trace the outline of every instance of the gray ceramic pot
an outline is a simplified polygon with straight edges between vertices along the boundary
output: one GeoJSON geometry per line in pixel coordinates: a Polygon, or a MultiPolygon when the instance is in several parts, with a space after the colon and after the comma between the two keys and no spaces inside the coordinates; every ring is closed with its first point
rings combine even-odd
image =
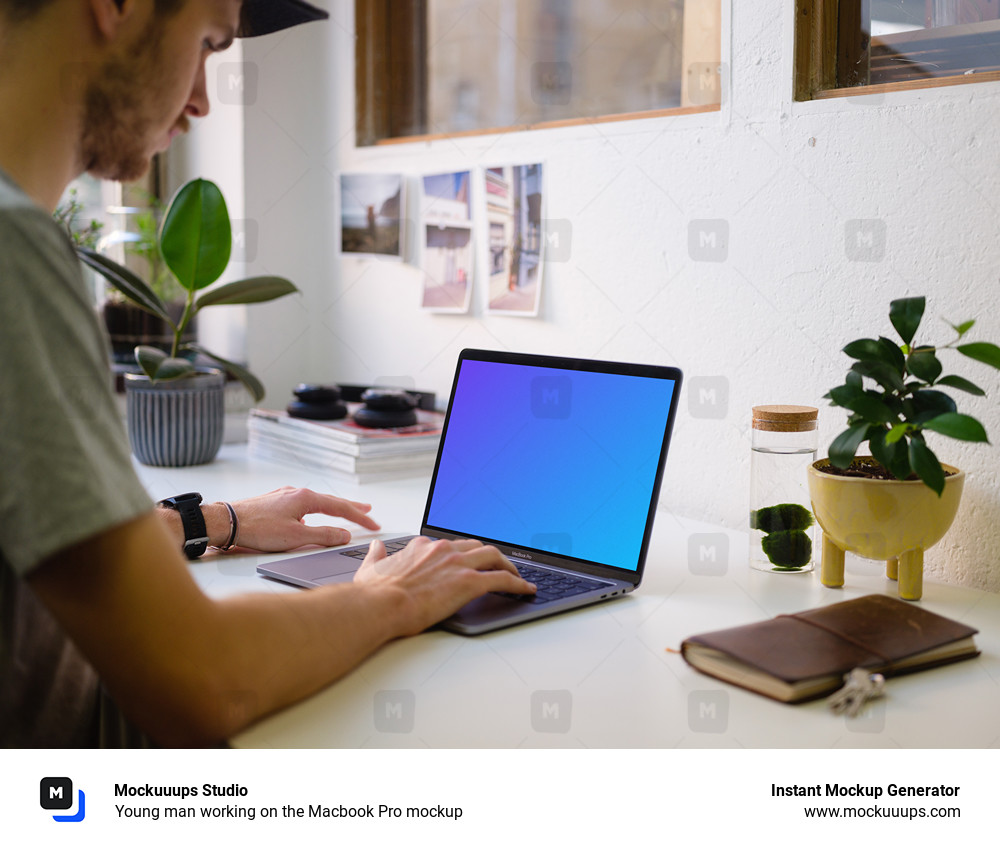
{"type": "Polygon", "coordinates": [[[139,461],[145,465],[175,467],[198,465],[211,462],[217,454],[222,442],[224,426],[224,399],[225,375],[219,370],[207,370],[189,378],[153,383],[144,375],[128,374],[125,379],[128,434],[132,450],[139,461]]]}

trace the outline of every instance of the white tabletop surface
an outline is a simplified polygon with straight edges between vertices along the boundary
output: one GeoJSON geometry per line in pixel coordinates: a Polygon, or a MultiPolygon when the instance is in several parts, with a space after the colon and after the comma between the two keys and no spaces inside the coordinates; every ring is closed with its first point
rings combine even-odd
{"type": "MultiPolygon", "coordinates": [[[[895,594],[895,585],[882,576],[882,564],[849,558],[846,586],[839,591],[822,587],[817,573],[776,575],[754,572],[747,564],[748,535],[659,512],[642,585],[632,596],[475,638],[434,631],[388,645],[351,674],[311,698],[261,722],[231,741],[239,747],[533,747],[908,748],[931,747],[972,748],[1000,746],[1000,595],[949,585],[926,583],[921,606],[978,628],[979,658],[888,681],[887,695],[854,720],[834,715],[820,701],[798,706],[783,705],[695,672],[674,652],[686,636],[823,605],[872,592],[895,594]]],[[[158,498],[196,489],[208,500],[234,500],[290,483],[373,503],[373,515],[390,534],[418,531],[428,479],[422,477],[361,485],[340,478],[248,458],[245,445],[229,445],[211,465],[182,469],[137,468],[152,495],[158,498]]],[[[191,565],[196,579],[209,595],[222,596],[242,591],[300,592],[256,575],[256,564],[275,557],[215,554],[191,565]]]]}

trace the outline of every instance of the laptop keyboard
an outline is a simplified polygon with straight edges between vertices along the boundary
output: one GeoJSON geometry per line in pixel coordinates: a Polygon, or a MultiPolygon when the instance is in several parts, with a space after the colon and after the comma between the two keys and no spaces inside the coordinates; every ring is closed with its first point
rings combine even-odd
{"type": "MultiPolygon", "coordinates": [[[[521,594],[501,592],[494,594],[531,603],[541,603],[565,598],[610,585],[605,582],[578,575],[546,569],[520,563],[515,563],[516,568],[524,579],[536,585],[538,591],[534,594],[521,594]]],[[[368,544],[340,550],[340,554],[360,560],[364,559],[368,551],[368,544]]],[[[385,543],[387,554],[392,554],[404,548],[413,537],[406,537],[390,540],[385,543]]]]}
{"type": "MultiPolygon", "coordinates": [[[[414,537],[404,537],[385,541],[385,546],[387,555],[395,553],[404,548],[414,537]]],[[[355,559],[362,560],[366,557],[369,549],[369,544],[347,549],[341,549],[338,553],[355,559]]]]}
{"type": "Polygon", "coordinates": [[[537,586],[537,593],[531,594],[497,593],[499,595],[531,603],[541,603],[565,598],[592,590],[610,586],[605,582],[577,575],[529,566],[524,564],[516,563],[516,567],[523,578],[537,586]]]}

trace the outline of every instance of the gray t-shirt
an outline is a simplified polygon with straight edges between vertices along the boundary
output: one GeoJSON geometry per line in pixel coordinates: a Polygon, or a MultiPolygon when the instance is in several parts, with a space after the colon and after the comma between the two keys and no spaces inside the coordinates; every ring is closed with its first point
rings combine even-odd
{"type": "Polygon", "coordinates": [[[127,438],[112,395],[108,348],[70,241],[50,217],[0,171],[0,501],[0,743],[6,747],[51,747],[143,744],[142,737],[129,727],[103,693],[95,673],[24,580],[47,557],[151,510],[153,505],[132,467],[127,438]]]}

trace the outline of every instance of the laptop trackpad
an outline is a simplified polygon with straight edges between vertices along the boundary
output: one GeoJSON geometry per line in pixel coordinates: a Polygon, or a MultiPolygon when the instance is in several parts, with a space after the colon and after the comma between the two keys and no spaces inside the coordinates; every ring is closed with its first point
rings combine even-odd
{"type": "Polygon", "coordinates": [[[530,607],[534,609],[537,605],[514,598],[493,593],[488,593],[469,602],[445,621],[468,623],[477,623],[483,621],[491,621],[506,615],[519,608],[530,607]]]}
{"type": "Polygon", "coordinates": [[[336,551],[323,551],[300,557],[288,562],[288,567],[294,563],[293,569],[295,577],[317,584],[322,584],[348,582],[352,580],[355,573],[361,565],[361,561],[343,555],[336,551]]]}

